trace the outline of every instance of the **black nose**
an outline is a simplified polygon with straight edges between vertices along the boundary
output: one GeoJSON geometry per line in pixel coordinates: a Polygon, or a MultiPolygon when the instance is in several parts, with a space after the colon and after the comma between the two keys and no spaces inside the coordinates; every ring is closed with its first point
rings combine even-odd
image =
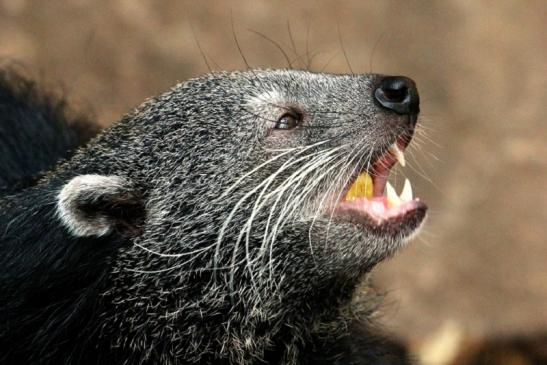
{"type": "Polygon", "coordinates": [[[419,111],[419,97],[415,83],[409,78],[401,76],[390,76],[382,79],[378,87],[375,89],[374,94],[375,99],[385,108],[393,111],[399,114],[417,114],[419,111]]]}

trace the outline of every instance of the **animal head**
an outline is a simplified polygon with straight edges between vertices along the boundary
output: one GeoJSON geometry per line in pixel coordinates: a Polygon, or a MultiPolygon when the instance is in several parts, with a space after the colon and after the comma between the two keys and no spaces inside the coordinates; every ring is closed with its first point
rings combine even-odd
{"type": "MultiPolygon", "coordinates": [[[[58,193],[58,217],[71,234],[78,237],[120,236],[129,242],[116,256],[111,297],[124,308],[122,322],[139,315],[128,302],[136,300],[164,315],[163,321],[184,318],[186,324],[200,312],[201,319],[219,315],[248,324],[263,321],[274,323],[278,319],[330,310],[339,301],[348,300],[358,280],[377,263],[390,255],[416,231],[425,217],[426,206],[413,197],[408,183],[400,197],[388,186],[384,196],[389,169],[398,161],[404,163],[403,152],[413,134],[419,110],[419,99],[415,84],[408,78],[377,75],[329,75],[298,71],[257,71],[217,73],[180,84],[160,97],[149,101],[100,136],[59,169],[66,182],[58,193]]],[[[165,329],[165,323],[148,319],[149,325],[165,329]]]]}

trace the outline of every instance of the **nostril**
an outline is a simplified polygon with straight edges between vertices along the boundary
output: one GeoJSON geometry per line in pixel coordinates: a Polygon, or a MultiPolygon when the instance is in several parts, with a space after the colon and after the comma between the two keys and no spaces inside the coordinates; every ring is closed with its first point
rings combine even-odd
{"type": "Polygon", "coordinates": [[[382,90],[383,94],[386,99],[391,101],[394,102],[402,102],[407,97],[408,93],[408,89],[404,86],[403,87],[395,88],[386,88],[382,90]]]}
{"type": "Polygon", "coordinates": [[[384,77],[374,92],[374,97],[379,104],[385,108],[393,111],[399,114],[414,114],[419,112],[419,98],[417,90],[413,81],[408,78],[400,76],[394,77],[384,77]]]}

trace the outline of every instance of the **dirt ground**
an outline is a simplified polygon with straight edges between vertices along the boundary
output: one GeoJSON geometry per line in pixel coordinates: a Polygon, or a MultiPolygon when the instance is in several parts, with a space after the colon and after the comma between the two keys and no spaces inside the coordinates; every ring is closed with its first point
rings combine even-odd
{"type": "Polygon", "coordinates": [[[391,260],[380,265],[373,276],[377,286],[389,292],[382,320],[394,333],[411,342],[422,342],[448,330],[470,338],[508,334],[547,332],[547,312],[547,124],[545,120],[547,100],[547,3],[543,1],[358,1],[155,1],[151,0],[55,1],[0,0],[0,64],[17,62],[54,88],[60,86],[77,109],[93,114],[102,125],[108,125],[147,98],[181,81],[209,71],[197,45],[201,46],[211,68],[231,70],[246,67],[233,39],[236,34],[248,64],[264,68],[288,67],[282,53],[256,31],[280,43],[296,67],[303,68],[309,61],[313,70],[339,73],[351,71],[410,75],[418,84],[422,100],[422,127],[426,134],[413,150],[408,167],[398,170],[398,182],[409,176],[418,195],[430,205],[430,218],[421,236],[391,260]]]}

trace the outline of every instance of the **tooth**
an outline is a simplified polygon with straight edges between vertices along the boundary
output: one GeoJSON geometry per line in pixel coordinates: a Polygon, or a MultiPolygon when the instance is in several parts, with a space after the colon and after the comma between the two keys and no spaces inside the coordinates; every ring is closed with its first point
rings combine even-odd
{"type": "Polygon", "coordinates": [[[367,173],[363,171],[357,178],[348,191],[345,200],[352,201],[358,198],[371,198],[373,195],[373,181],[371,176],[367,173]]]}
{"type": "Polygon", "coordinates": [[[407,179],[405,179],[405,181],[403,189],[400,195],[400,201],[401,199],[404,203],[405,202],[413,200],[413,194],[411,184],[409,180],[407,179]]]}
{"type": "Polygon", "coordinates": [[[389,152],[396,158],[400,165],[404,167],[406,164],[406,163],[403,151],[399,148],[396,142],[389,147],[389,152]]]}
{"type": "Polygon", "coordinates": [[[388,203],[391,206],[399,206],[401,203],[401,201],[395,190],[392,185],[388,182],[386,184],[386,191],[388,203]]]}

